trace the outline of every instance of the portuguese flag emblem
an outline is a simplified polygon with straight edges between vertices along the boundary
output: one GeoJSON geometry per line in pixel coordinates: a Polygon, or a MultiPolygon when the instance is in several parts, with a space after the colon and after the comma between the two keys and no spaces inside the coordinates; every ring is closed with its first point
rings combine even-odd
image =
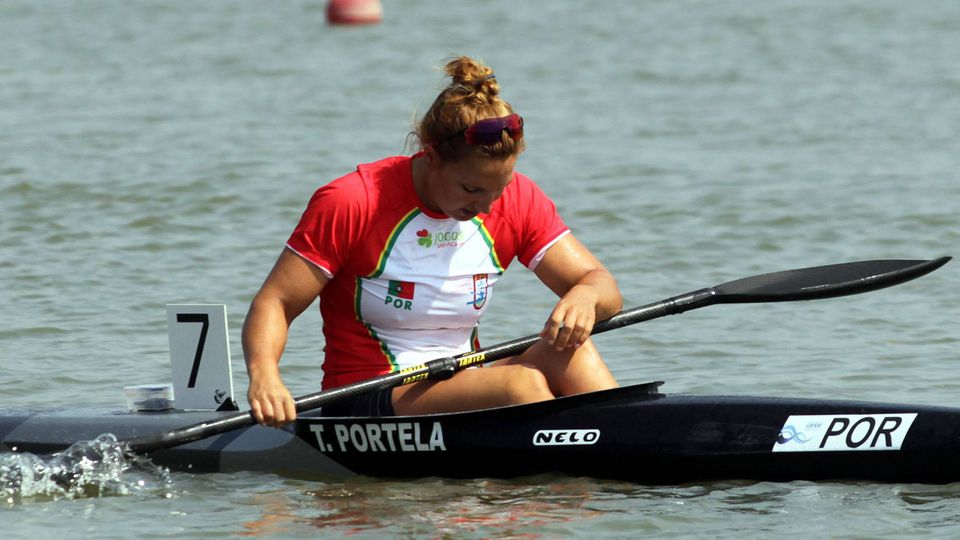
{"type": "Polygon", "coordinates": [[[414,298],[415,283],[409,282],[390,280],[388,286],[388,294],[393,297],[411,300],[414,298]]]}

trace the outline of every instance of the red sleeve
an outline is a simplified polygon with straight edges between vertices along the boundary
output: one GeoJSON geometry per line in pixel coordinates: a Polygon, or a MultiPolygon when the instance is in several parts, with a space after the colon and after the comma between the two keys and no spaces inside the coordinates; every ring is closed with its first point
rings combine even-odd
{"type": "Polygon", "coordinates": [[[521,228],[517,253],[517,257],[520,262],[532,270],[537,266],[546,250],[569,231],[559,214],[554,203],[534,182],[524,175],[517,173],[517,206],[514,210],[521,218],[521,228]]]}
{"type": "Polygon", "coordinates": [[[318,189],[313,195],[297,226],[288,240],[287,246],[298,254],[319,267],[331,278],[338,272],[347,259],[351,250],[362,236],[366,216],[367,194],[359,173],[355,172],[338,179],[318,189]]]}

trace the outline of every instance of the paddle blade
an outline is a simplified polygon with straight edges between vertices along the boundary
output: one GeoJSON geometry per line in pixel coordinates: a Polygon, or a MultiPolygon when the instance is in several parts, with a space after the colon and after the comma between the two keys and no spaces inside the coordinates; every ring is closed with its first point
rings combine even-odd
{"type": "Polygon", "coordinates": [[[941,257],[933,260],[873,260],[806,268],[759,275],[728,282],[713,288],[716,294],[715,303],[739,303],[808,300],[837,297],[867,292],[899,284],[917,278],[935,270],[948,262],[952,257],[941,257]]]}

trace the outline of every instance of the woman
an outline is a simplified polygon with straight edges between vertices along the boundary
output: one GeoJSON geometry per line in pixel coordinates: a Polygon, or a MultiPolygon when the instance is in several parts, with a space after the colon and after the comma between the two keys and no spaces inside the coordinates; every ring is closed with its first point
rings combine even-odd
{"type": "Polygon", "coordinates": [[[542,340],[523,353],[482,368],[460,371],[448,380],[420,382],[324,407],[324,415],[402,415],[458,411],[538,401],[560,396],[615,387],[616,382],[589,339],[594,323],[620,311],[622,300],[614,278],[591,253],[574,238],[555,211],[555,206],[530,179],[513,171],[518,155],[524,148],[523,121],[499,95],[499,86],[491,69],[467,57],[459,57],[444,67],[451,80],[415,129],[422,150],[411,157],[393,157],[362,166],[316,191],[281,256],[253,301],[242,332],[249,379],[248,401],[259,423],[278,427],[296,418],[293,401],[280,376],[278,365],[291,322],[319,296],[326,340],[323,388],[332,388],[478,348],[477,323],[490,301],[495,283],[515,257],[560,297],[542,329],[542,340]]]}

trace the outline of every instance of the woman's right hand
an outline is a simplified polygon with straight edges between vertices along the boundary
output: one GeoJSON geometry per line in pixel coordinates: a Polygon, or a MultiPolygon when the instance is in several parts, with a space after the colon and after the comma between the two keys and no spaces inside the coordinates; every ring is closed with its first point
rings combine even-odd
{"type": "Polygon", "coordinates": [[[291,322],[315,300],[329,280],[319,267],[312,265],[289,249],[284,249],[276,264],[252,302],[243,326],[242,343],[250,383],[247,395],[251,411],[256,421],[262,425],[279,427],[295,420],[296,414],[294,401],[281,378],[278,364],[286,343],[291,322]]]}
{"type": "Polygon", "coordinates": [[[247,396],[251,411],[259,424],[272,427],[280,427],[295,420],[296,414],[294,400],[278,374],[251,378],[247,396]]]}
{"type": "Polygon", "coordinates": [[[247,396],[254,417],[258,423],[268,426],[279,427],[296,419],[296,413],[294,401],[281,378],[278,364],[286,343],[291,322],[317,298],[329,279],[320,268],[309,263],[290,249],[284,249],[276,264],[252,302],[243,326],[242,340],[248,375],[250,383],[247,396]]]}

